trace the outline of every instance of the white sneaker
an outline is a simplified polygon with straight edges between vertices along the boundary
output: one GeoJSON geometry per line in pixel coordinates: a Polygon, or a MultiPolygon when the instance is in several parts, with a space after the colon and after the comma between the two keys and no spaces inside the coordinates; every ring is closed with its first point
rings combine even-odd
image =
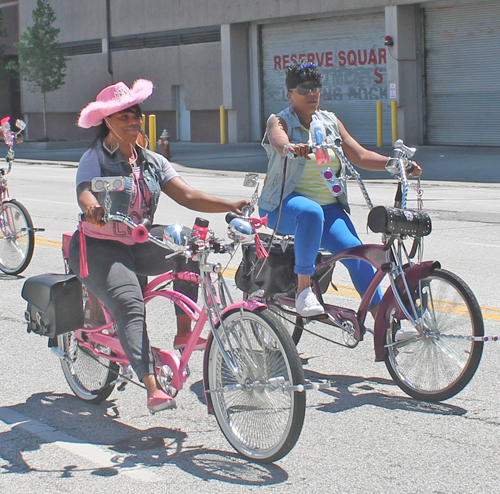
{"type": "Polygon", "coordinates": [[[418,338],[420,335],[419,331],[416,328],[412,327],[405,327],[398,330],[395,335],[395,342],[408,341],[406,340],[414,339],[418,338]]]}
{"type": "Polygon", "coordinates": [[[304,317],[310,317],[324,313],[324,308],[317,299],[310,286],[301,292],[296,298],[295,305],[296,310],[298,314],[304,317]]]}

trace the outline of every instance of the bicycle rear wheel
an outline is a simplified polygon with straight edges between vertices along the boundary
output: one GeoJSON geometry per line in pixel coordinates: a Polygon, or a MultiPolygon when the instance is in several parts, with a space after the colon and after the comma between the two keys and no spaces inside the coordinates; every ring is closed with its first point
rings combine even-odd
{"type": "MultiPolygon", "coordinates": [[[[67,359],[61,358],[61,365],[67,383],[78,398],[90,403],[99,403],[108,398],[114,388],[114,382],[118,374],[118,364],[112,362],[104,357],[97,356],[92,350],[82,347],[72,331],[58,336],[57,341],[58,348],[67,355],[67,359]]],[[[102,310],[97,300],[92,294],[84,295],[85,323],[85,327],[96,327],[105,322],[102,310]]],[[[106,353],[107,348],[98,348],[101,352],[106,353]]]]}
{"type": "Polygon", "coordinates": [[[306,397],[305,393],[292,390],[287,387],[304,383],[303,369],[296,348],[289,335],[275,315],[267,309],[256,312],[238,310],[225,315],[223,320],[227,335],[219,324],[218,334],[226,351],[233,355],[239,371],[239,377],[230,369],[214,336],[210,335],[206,350],[208,354],[208,386],[216,418],[223,433],[232,446],[243,456],[253,461],[265,463],[276,461],[284,456],[292,449],[299,437],[304,421],[306,397]]]}
{"type": "Polygon", "coordinates": [[[32,220],[26,208],[14,199],[3,204],[0,209],[0,270],[9,275],[17,275],[26,269],[30,262],[34,251],[34,233],[32,220]]]}
{"type": "Polygon", "coordinates": [[[415,301],[423,329],[422,335],[407,320],[393,321],[386,334],[387,354],[385,360],[389,372],[398,386],[409,395],[419,400],[435,402],[448,399],[460,392],[471,380],[479,364],[482,355],[484,330],[482,315],[478,302],[469,287],[458,277],[452,273],[441,269],[436,269],[420,281],[415,294],[415,301]]]}

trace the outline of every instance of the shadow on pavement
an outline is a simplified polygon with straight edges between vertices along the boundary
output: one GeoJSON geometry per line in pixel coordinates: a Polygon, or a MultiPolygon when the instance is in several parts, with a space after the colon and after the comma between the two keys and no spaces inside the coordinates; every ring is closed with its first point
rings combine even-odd
{"type": "MultiPolygon", "coordinates": [[[[142,430],[127,425],[119,421],[119,413],[112,399],[95,405],[83,402],[70,395],[46,392],[32,395],[26,403],[0,408],[0,419],[10,413],[24,420],[14,424],[11,430],[0,433],[0,456],[4,461],[0,469],[4,475],[10,473],[22,474],[32,472],[58,473],[61,478],[74,477],[76,472],[89,472],[95,476],[111,477],[137,468],[157,467],[172,464],[192,475],[204,480],[215,480],[227,483],[258,486],[280,484],[288,479],[287,472],[275,464],[261,465],[241,458],[237,454],[186,445],[188,434],[177,429],[157,427],[142,430]],[[41,470],[30,465],[25,452],[38,450],[43,445],[58,441],[67,442],[72,440],[83,448],[88,445],[112,454],[109,466],[90,468],[71,463],[58,470],[41,470]],[[31,420],[35,421],[29,428],[30,435],[25,433],[26,426],[31,420]],[[56,440],[58,434],[64,435],[56,440]]],[[[72,463],[79,457],[71,454],[72,463]]],[[[88,464],[88,459],[84,458],[81,464],[88,464]]]]}
{"type": "Polygon", "coordinates": [[[332,383],[332,388],[320,391],[334,400],[314,407],[319,410],[330,413],[337,413],[367,405],[371,405],[391,410],[401,410],[422,413],[428,413],[438,415],[450,415],[461,416],[466,414],[467,410],[459,407],[442,403],[434,403],[419,401],[407,396],[394,396],[394,391],[403,393],[392,380],[375,377],[370,377],[339,375],[329,375],[318,373],[313,371],[305,370],[305,378],[313,382],[328,380],[332,383]]]}

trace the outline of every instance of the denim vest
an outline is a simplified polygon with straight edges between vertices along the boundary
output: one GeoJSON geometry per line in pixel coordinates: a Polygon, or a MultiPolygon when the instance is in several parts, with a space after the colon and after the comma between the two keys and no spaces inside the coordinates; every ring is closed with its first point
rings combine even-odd
{"type": "MultiPolygon", "coordinates": [[[[111,211],[128,214],[131,193],[131,189],[134,178],[130,164],[122,157],[121,153],[117,150],[110,156],[103,148],[101,142],[94,148],[97,153],[101,170],[101,176],[105,177],[112,176],[120,176],[125,177],[125,186],[123,191],[109,193],[112,204],[111,211]]],[[[151,194],[151,200],[148,206],[148,216],[152,222],[156,210],[161,193],[161,184],[165,178],[162,166],[157,154],[149,150],[143,150],[146,159],[142,164],[144,180],[151,194]]],[[[104,205],[105,193],[101,191],[98,195],[98,200],[99,204],[104,205]]]]}
{"type": "MultiPolygon", "coordinates": [[[[266,210],[271,211],[275,210],[279,205],[283,180],[285,157],[281,156],[271,145],[266,132],[262,141],[262,145],[266,150],[268,157],[268,166],[266,180],[259,201],[259,206],[266,210]]],[[[287,126],[288,137],[291,143],[305,143],[309,142],[309,131],[300,123],[299,119],[291,107],[288,107],[276,116],[283,119],[287,126]]],[[[304,170],[306,158],[288,158],[285,182],[283,194],[283,198],[288,196],[296,187],[304,170]]],[[[322,121],[325,126],[327,142],[332,142],[340,136],[338,128],[336,115],[331,112],[320,110],[314,112],[318,119],[322,121]]]]}

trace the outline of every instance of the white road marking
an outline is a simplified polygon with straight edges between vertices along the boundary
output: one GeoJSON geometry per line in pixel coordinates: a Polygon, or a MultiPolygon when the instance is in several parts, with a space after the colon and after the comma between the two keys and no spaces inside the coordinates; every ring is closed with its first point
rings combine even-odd
{"type": "Polygon", "coordinates": [[[481,243],[463,242],[467,245],[474,245],[484,247],[500,247],[500,244],[485,244],[481,243]]]}
{"type": "Polygon", "coordinates": [[[96,465],[100,468],[115,468],[120,475],[126,475],[134,480],[146,482],[157,482],[166,480],[147,470],[147,467],[132,464],[128,467],[126,459],[122,464],[117,464],[114,460],[117,456],[116,452],[107,451],[100,447],[83,441],[48,425],[12,410],[6,407],[0,407],[0,420],[7,424],[17,427],[35,435],[52,444],[72,454],[80,457],[96,465]]]}

